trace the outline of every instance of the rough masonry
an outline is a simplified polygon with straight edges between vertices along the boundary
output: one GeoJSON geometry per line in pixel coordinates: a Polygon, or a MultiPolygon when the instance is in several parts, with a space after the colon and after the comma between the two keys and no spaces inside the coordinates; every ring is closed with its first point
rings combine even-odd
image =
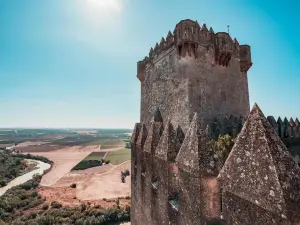
{"type": "Polygon", "coordinates": [[[173,32],[169,32],[166,39],[162,38],[150,52],[148,57],[138,63],[138,78],[141,84],[141,111],[140,122],[135,125],[131,140],[132,151],[131,180],[132,189],[131,221],[132,225],[210,225],[217,224],[240,225],[292,225],[300,224],[299,216],[300,196],[300,169],[283,142],[287,140],[291,141],[300,137],[299,123],[298,119],[288,121],[287,119],[275,121],[274,117],[266,118],[256,104],[250,112],[247,76],[248,69],[252,66],[250,49],[249,45],[239,45],[236,39],[232,40],[227,32],[215,33],[204,24],[200,26],[197,21],[183,20],[178,23],[173,32]],[[234,146],[220,172],[211,140],[216,138],[221,134],[229,134],[236,138],[234,146]]]}

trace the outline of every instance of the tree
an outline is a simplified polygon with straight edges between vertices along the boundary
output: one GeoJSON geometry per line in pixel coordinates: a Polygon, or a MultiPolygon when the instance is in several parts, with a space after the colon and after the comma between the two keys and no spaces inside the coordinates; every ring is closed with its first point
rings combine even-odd
{"type": "Polygon", "coordinates": [[[215,152],[219,158],[223,160],[223,161],[227,161],[226,160],[234,144],[234,140],[233,139],[230,135],[226,134],[227,135],[219,135],[217,142],[215,144],[215,152]]]}

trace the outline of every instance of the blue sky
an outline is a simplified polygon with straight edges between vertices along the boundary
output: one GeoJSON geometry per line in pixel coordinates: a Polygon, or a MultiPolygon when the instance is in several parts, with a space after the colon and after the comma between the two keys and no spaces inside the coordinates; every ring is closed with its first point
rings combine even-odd
{"type": "Polygon", "coordinates": [[[14,0],[0,0],[0,127],[91,127],[114,128],[132,128],[139,119],[140,95],[140,84],[136,76],[136,62],[148,54],[150,48],[171,30],[171,32],[180,20],[189,18],[194,20],[203,21],[216,32],[226,31],[229,24],[231,37],[236,37],[240,44],[251,44],[253,65],[248,73],[251,107],[256,101],[266,115],[300,117],[300,74],[299,70],[300,60],[299,1],[290,1],[244,0],[213,1],[195,0],[186,1],[180,0],[14,0]]]}

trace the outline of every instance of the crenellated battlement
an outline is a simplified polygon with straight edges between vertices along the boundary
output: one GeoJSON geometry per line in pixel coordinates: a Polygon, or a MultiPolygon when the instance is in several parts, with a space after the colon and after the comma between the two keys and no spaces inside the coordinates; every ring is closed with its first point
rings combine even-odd
{"type": "Polygon", "coordinates": [[[295,120],[292,118],[289,120],[285,117],[283,121],[280,116],[277,120],[277,122],[273,116],[268,116],[267,118],[269,122],[275,130],[279,137],[284,138],[300,138],[300,126],[298,118],[295,118],[295,120]]]}
{"type": "Polygon", "coordinates": [[[240,71],[246,73],[252,65],[251,56],[251,50],[249,45],[240,45],[235,37],[233,40],[227,32],[219,32],[215,33],[212,28],[208,29],[204,23],[201,28],[198,22],[187,19],[179,22],[175,27],[173,33],[169,31],[166,38],[162,37],[160,42],[150,49],[149,54],[143,60],[138,62],[138,77],[141,81],[145,80],[141,74],[145,74],[146,65],[152,63],[162,52],[175,47],[178,56],[183,57],[188,57],[186,56],[197,58],[200,53],[198,52],[199,46],[203,46],[214,51],[215,63],[227,67],[232,57],[236,58],[240,60],[240,71]]]}
{"type": "Polygon", "coordinates": [[[283,225],[287,220],[294,221],[299,218],[297,205],[299,201],[298,193],[300,186],[299,181],[291,178],[300,176],[298,168],[278,135],[283,130],[285,135],[290,135],[292,131],[299,131],[299,119],[280,119],[276,120],[271,115],[266,119],[256,104],[244,122],[243,118],[231,116],[213,122],[219,126],[241,128],[231,153],[220,171],[217,167],[218,161],[214,152],[212,143],[209,136],[208,129],[204,127],[201,118],[195,113],[188,130],[184,133],[179,126],[174,126],[170,120],[163,121],[160,111],[156,110],[149,125],[137,123],[131,138],[132,152],[132,183],[134,190],[132,197],[133,207],[132,224],[204,224],[209,221],[226,222],[220,218],[222,213],[229,224],[233,223],[250,225],[254,224],[253,219],[257,220],[263,224],[272,225],[274,220],[283,225]],[[263,195],[267,192],[272,196],[278,190],[282,190],[288,197],[290,192],[293,200],[281,200],[263,195]],[[271,180],[278,176],[268,174],[287,173],[293,173],[293,176],[284,176],[284,180],[276,183],[276,189],[268,187],[275,183],[271,180]],[[258,215],[254,218],[243,215],[250,210],[258,215]],[[292,213],[286,214],[283,208],[294,206],[292,213]],[[292,190],[285,189],[283,185],[293,183],[292,190]],[[278,201],[277,205],[282,203],[282,207],[273,207],[274,201],[278,201]],[[267,155],[272,155],[272,161],[268,160],[267,155]],[[263,185],[259,188],[255,187],[258,183],[263,185]],[[289,170],[280,171],[287,167],[289,170]],[[276,168],[269,171],[267,168],[276,168]]]}

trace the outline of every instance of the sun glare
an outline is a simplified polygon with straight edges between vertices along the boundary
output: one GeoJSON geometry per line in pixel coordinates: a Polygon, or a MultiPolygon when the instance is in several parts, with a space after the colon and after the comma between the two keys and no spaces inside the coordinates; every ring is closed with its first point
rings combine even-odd
{"type": "Polygon", "coordinates": [[[122,8],[122,0],[87,0],[91,7],[98,7],[104,10],[111,11],[121,12],[122,8]]]}

